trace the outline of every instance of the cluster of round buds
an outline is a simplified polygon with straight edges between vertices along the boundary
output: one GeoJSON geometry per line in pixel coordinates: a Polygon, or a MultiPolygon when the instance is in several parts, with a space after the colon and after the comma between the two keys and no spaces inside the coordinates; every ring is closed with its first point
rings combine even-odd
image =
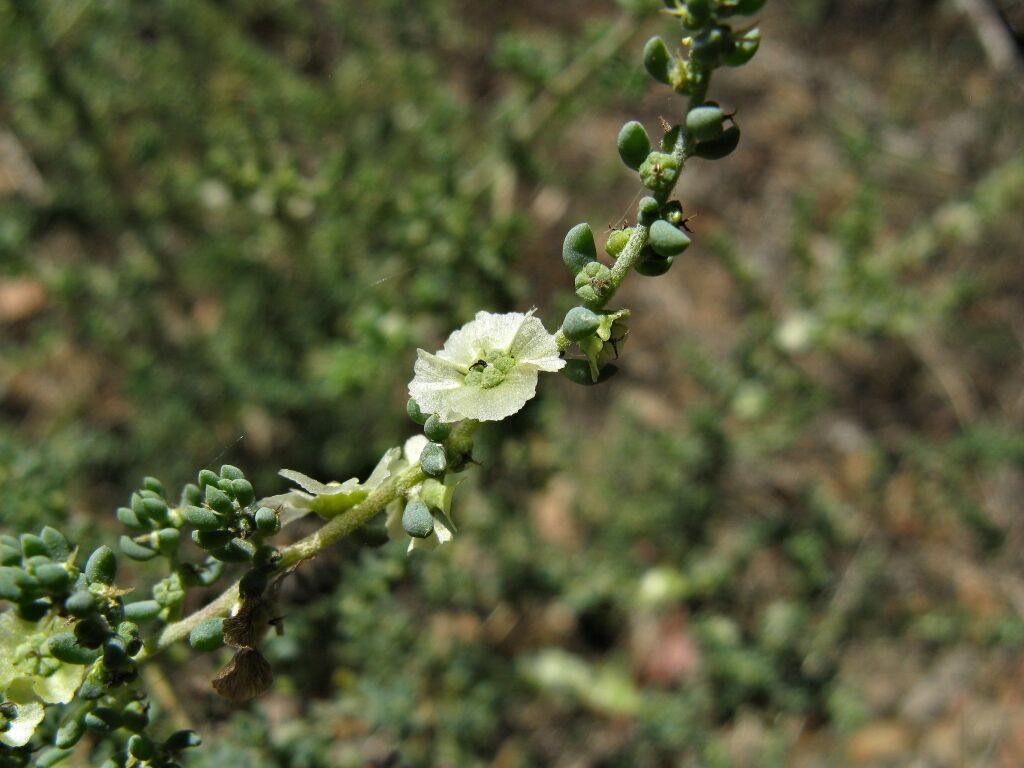
{"type": "Polygon", "coordinates": [[[423,432],[428,441],[420,454],[419,463],[424,473],[429,477],[442,480],[448,471],[457,471],[465,461],[467,457],[452,446],[446,446],[446,442],[451,435],[453,424],[440,421],[438,414],[424,414],[415,400],[410,398],[407,404],[407,413],[412,420],[423,427],[423,432]]]}
{"type": "Polygon", "coordinates": [[[74,553],[66,538],[58,530],[47,526],[38,535],[24,534],[19,537],[5,535],[0,538],[0,599],[13,603],[18,617],[28,621],[37,621],[51,611],[61,609],[66,599],[75,591],[81,573],[74,564],[74,553]]]}

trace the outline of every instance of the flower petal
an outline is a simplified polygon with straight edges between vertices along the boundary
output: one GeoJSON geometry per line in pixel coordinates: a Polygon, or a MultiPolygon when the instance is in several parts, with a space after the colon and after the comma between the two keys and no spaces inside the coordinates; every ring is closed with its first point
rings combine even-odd
{"type": "Polygon", "coordinates": [[[463,371],[450,361],[420,349],[414,369],[415,375],[409,386],[409,394],[417,403],[424,413],[436,413],[443,422],[459,420],[459,415],[450,411],[451,396],[453,392],[465,387],[465,376],[463,371]]]}
{"type": "Polygon", "coordinates": [[[467,366],[472,365],[481,354],[493,350],[505,351],[510,348],[523,322],[533,315],[534,309],[527,313],[515,313],[493,314],[482,311],[477,313],[475,319],[451,334],[439,356],[449,360],[467,366]]]}
{"type": "Polygon", "coordinates": [[[537,368],[530,365],[518,366],[508,373],[502,383],[490,389],[466,386],[447,395],[449,399],[448,407],[462,418],[469,418],[484,421],[494,421],[501,420],[517,412],[535,395],[538,376],[537,368]]]}

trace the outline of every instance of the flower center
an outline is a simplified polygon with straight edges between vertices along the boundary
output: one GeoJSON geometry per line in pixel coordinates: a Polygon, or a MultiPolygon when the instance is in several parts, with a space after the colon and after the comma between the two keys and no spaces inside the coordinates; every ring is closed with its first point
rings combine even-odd
{"type": "Polygon", "coordinates": [[[480,356],[476,362],[471,366],[465,377],[466,384],[484,389],[488,389],[498,386],[504,381],[506,376],[516,365],[515,359],[506,352],[500,351],[488,351],[480,356]]]}

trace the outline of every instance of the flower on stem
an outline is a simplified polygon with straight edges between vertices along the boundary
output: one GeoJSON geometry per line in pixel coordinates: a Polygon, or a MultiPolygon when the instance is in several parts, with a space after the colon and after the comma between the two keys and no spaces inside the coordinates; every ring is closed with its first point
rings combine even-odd
{"type": "Polygon", "coordinates": [[[516,413],[534,396],[539,371],[556,372],[564,366],[555,339],[531,312],[498,314],[478,312],[475,319],[453,333],[436,355],[420,349],[414,370],[416,374],[409,386],[409,393],[424,413],[436,413],[441,422],[450,422],[466,419],[497,421],[516,413]]]}

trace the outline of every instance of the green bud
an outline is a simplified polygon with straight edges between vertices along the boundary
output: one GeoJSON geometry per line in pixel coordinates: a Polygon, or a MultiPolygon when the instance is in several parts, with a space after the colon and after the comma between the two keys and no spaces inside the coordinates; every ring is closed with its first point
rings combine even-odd
{"type": "Polygon", "coordinates": [[[255,496],[253,487],[249,481],[244,479],[237,479],[232,481],[231,486],[235,497],[241,506],[246,507],[254,501],[255,496]]]}
{"type": "Polygon", "coordinates": [[[136,541],[127,535],[122,535],[119,541],[119,547],[124,555],[133,560],[142,562],[150,560],[157,556],[157,551],[136,541]]]}
{"type": "Polygon", "coordinates": [[[736,39],[733,49],[724,57],[723,61],[727,66],[734,67],[742,66],[749,62],[759,50],[761,36],[759,29],[752,29],[743,34],[742,36],[736,39]]]}
{"type": "Polygon", "coordinates": [[[218,474],[208,469],[202,469],[198,475],[198,483],[201,490],[203,490],[210,485],[215,486],[219,483],[220,477],[218,474]]]}
{"type": "Polygon", "coordinates": [[[562,256],[564,263],[572,275],[576,276],[586,265],[596,260],[597,256],[596,244],[589,223],[580,223],[570,229],[566,235],[563,243],[562,256]]]}
{"type": "Polygon", "coordinates": [[[113,631],[106,619],[101,614],[96,614],[81,620],[74,625],[74,634],[78,644],[86,648],[94,649],[99,647],[107,637],[111,635],[113,631]]]}
{"type": "Polygon", "coordinates": [[[615,258],[625,249],[633,232],[633,228],[624,228],[626,229],[615,230],[610,233],[606,242],[605,251],[610,257],[615,258]]]}
{"type": "Polygon", "coordinates": [[[96,596],[90,591],[86,589],[81,589],[71,594],[65,601],[64,605],[66,612],[73,616],[80,618],[88,616],[94,613],[98,606],[98,602],[96,596]]]}
{"type": "Polygon", "coordinates": [[[57,732],[54,742],[55,746],[61,749],[69,749],[77,744],[84,732],[85,728],[80,717],[76,715],[73,715],[62,723],[57,732]]]}
{"type": "Polygon", "coordinates": [[[281,526],[280,518],[276,510],[268,507],[261,507],[255,512],[254,520],[257,528],[262,535],[274,535],[280,530],[281,526]]]}
{"type": "Polygon", "coordinates": [[[40,538],[46,547],[51,557],[55,560],[64,562],[70,558],[72,551],[72,546],[61,532],[51,526],[45,526],[40,533],[40,538]]]}
{"type": "Polygon", "coordinates": [[[147,516],[162,523],[166,523],[168,516],[168,508],[166,502],[162,498],[143,498],[143,505],[147,516]]]}
{"type": "Polygon", "coordinates": [[[646,70],[651,77],[657,81],[666,84],[671,84],[672,58],[663,40],[659,37],[652,37],[646,44],[643,51],[643,63],[646,70]]]}
{"type": "Polygon", "coordinates": [[[89,558],[86,564],[85,571],[87,577],[91,582],[109,585],[113,584],[117,571],[117,563],[115,553],[108,547],[104,545],[96,549],[89,558]]]}
{"type": "Polygon", "coordinates": [[[598,378],[596,382],[592,377],[590,366],[587,360],[570,359],[561,370],[562,375],[574,383],[586,386],[602,383],[617,373],[618,369],[614,364],[607,364],[600,369],[598,378]]]}
{"type": "Polygon", "coordinates": [[[657,220],[650,228],[650,246],[659,256],[670,257],[682,253],[690,244],[691,240],[683,231],[664,220],[657,220]]]}
{"type": "Polygon", "coordinates": [[[23,556],[26,559],[37,556],[51,557],[50,551],[41,537],[31,534],[21,534],[20,540],[23,556]]]}
{"type": "Polygon", "coordinates": [[[736,15],[752,15],[758,12],[764,7],[766,0],[720,0],[718,6],[718,14],[722,19],[736,15]]]}
{"type": "Polygon", "coordinates": [[[662,152],[652,152],[642,164],[639,170],[641,182],[655,193],[666,194],[671,190],[678,176],[679,171],[677,161],[673,155],[662,152]]]}
{"type": "Polygon", "coordinates": [[[0,566],[16,566],[21,564],[22,557],[20,545],[12,546],[6,542],[0,543],[0,566]]]}
{"type": "Polygon", "coordinates": [[[156,748],[150,739],[143,734],[134,734],[129,739],[127,745],[128,753],[137,760],[144,762],[150,760],[156,753],[156,748]]]}
{"type": "Polygon", "coordinates": [[[193,505],[198,505],[202,503],[203,497],[202,492],[198,485],[190,483],[184,486],[182,490],[180,506],[193,505]]]}
{"type": "Polygon", "coordinates": [[[220,529],[223,524],[222,518],[209,508],[191,505],[182,508],[182,513],[188,523],[200,531],[212,531],[220,529]]]}
{"type": "Polygon", "coordinates": [[[593,311],[584,307],[574,307],[567,312],[562,324],[562,330],[566,337],[572,341],[579,341],[593,334],[598,328],[600,324],[600,317],[593,311]]]}
{"type": "Polygon", "coordinates": [[[26,593],[31,594],[37,582],[19,567],[11,566],[2,566],[0,570],[0,600],[7,600],[11,602],[19,602],[26,597],[26,593]]]}
{"type": "Polygon", "coordinates": [[[227,544],[231,539],[233,535],[231,531],[223,530],[214,530],[210,531],[194,530],[192,534],[193,541],[200,547],[207,550],[219,549],[227,544]]]}
{"type": "Polygon", "coordinates": [[[69,585],[71,581],[71,575],[65,566],[61,564],[51,562],[39,566],[33,569],[34,575],[45,590],[52,593],[63,592],[69,585]]]}
{"type": "Polygon", "coordinates": [[[148,476],[143,479],[143,487],[161,497],[166,498],[166,491],[160,480],[152,476],[148,476]]]}
{"type": "Polygon", "coordinates": [[[649,154],[651,147],[650,139],[643,125],[637,121],[630,121],[623,126],[618,135],[617,146],[620,157],[625,164],[632,169],[637,170],[649,154]]]}
{"type": "Polygon", "coordinates": [[[250,562],[256,554],[256,549],[255,545],[248,541],[236,537],[231,540],[221,548],[213,551],[212,555],[221,561],[235,563],[250,562]]]}
{"type": "Polygon", "coordinates": [[[50,637],[47,643],[49,653],[55,658],[64,663],[79,665],[86,665],[91,664],[99,657],[99,651],[82,646],[71,632],[61,632],[50,637]]]}
{"type": "Polygon", "coordinates": [[[85,726],[91,729],[103,732],[108,732],[117,729],[121,724],[121,720],[120,713],[111,707],[103,706],[96,706],[82,718],[85,726]]]}
{"type": "Polygon", "coordinates": [[[130,662],[130,658],[125,641],[120,637],[115,635],[106,639],[103,644],[103,662],[105,667],[112,670],[116,670],[125,666],[130,662]]]}
{"type": "Polygon", "coordinates": [[[35,756],[33,765],[37,768],[51,768],[67,758],[71,755],[71,751],[54,747],[48,747],[43,749],[35,756]]]}
{"type": "Polygon", "coordinates": [[[731,52],[734,46],[731,36],[731,31],[726,27],[716,26],[694,37],[690,49],[690,59],[705,68],[715,68],[721,61],[723,56],[731,52]]]}
{"type": "Polygon", "coordinates": [[[173,752],[189,748],[194,748],[199,746],[203,743],[200,737],[194,730],[181,730],[172,734],[164,743],[164,748],[173,752]]]}
{"type": "Polygon", "coordinates": [[[220,617],[202,619],[191,631],[189,637],[189,643],[195,649],[201,651],[213,651],[223,646],[223,627],[224,619],[220,617]]]}
{"type": "Polygon", "coordinates": [[[447,458],[445,454],[444,446],[435,442],[431,442],[426,445],[423,450],[420,457],[420,463],[421,467],[426,474],[431,477],[438,478],[443,477],[447,469],[447,458]]]}
{"type": "Polygon", "coordinates": [[[418,404],[415,400],[410,398],[407,402],[407,413],[412,421],[420,425],[424,424],[427,418],[427,415],[423,414],[418,404]]]}
{"type": "Polygon", "coordinates": [[[149,723],[148,707],[143,701],[132,701],[125,706],[122,711],[122,724],[124,728],[135,733],[143,731],[149,723]]]}
{"type": "Polygon", "coordinates": [[[658,202],[654,197],[646,196],[639,201],[638,208],[638,219],[639,223],[646,226],[650,226],[660,215],[660,206],[658,202]]]}
{"type": "Polygon", "coordinates": [[[178,548],[180,540],[180,531],[175,528],[163,528],[156,533],[156,542],[158,550],[165,556],[169,557],[175,554],[178,548]]]}
{"type": "Polygon", "coordinates": [[[432,414],[426,421],[424,425],[424,434],[430,441],[440,443],[447,439],[451,432],[451,425],[447,423],[441,422],[436,414],[432,414]]]}
{"type": "Polygon", "coordinates": [[[413,538],[428,538],[434,530],[434,519],[429,509],[425,503],[417,499],[413,499],[406,504],[402,517],[402,528],[413,538]]]}
{"type": "Polygon", "coordinates": [[[241,469],[233,465],[225,464],[220,467],[220,476],[222,479],[235,480],[245,479],[244,474],[241,469]]]}
{"type": "Polygon", "coordinates": [[[43,618],[49,611],[52,605],[49,601],[40,599],[32,601],[19,603],[15,611],[17,616],[23,620],[29,622],[36,622],[43,618]]]}
{"type": "Polygon", "coordinates": [[[687,0],[686,4],[685,13],[682,17],[683,25],[686,29],[691,30],[699,29],[706,25],[711,19],[711,4],[710,0],[687,0]]]}
{"type": "Polygon", "coordinates": [[[649,246],[644,249],[641,260],[635,266],[636,271],[643,276],[654,277],[660,276],[666,273],[670,268],[675,257],[664,257],[659,255],[649,246]]]}
{"type": "Polygon", "coordinates": [[[589,264],[577,274],[575,281],[576,295],[586,304],[592,306],[600,306],[612,292],[612,274],[610,269],[604,265],[596,261],[589,264]]]}
{"type": "Polygon", "coordinates": [[[117,631],[118,635],[125,644],[127,651],[130,656],[134,656],[140,652],[142,648],[141,632],[137,624],[133,621],[126,621],[121,622],[118,626],[117,631]]]}
{"type": "Polygon", "coordinates": [[[234,510],[232,502],[229,496],[217,487],[213,485],[207,485],[205,491],[205,501],[211,508],[220,513],[226,515],[232,515],[234,510]]]}
{"type": "Polygon", "coordinates": [[[154,619],[160,614],[162,607],[156,600],[143,600],[125,604],[125,617],[136,622],[144,622],[154,619]]]}
{"type": "Polygon", "coordinates": [[[723,133],[723,122],[725,115],[720,107],[704,105],[690,110],[686,118],[686,126],[689,133],[698,141],[705,141],[715,139],[723,133]]]}
{"type": "Polygon", "coordinates": [[[740,130],[738,126],[733,125],[723,131],[722,135],[710,141],[703,141],[698,143],[695,148],[695,155],[705,159],[721,159],[732,153],[738,145],[740,138],[740,130]]]}
{"type": "Polygon", "coordinates": [[[116,512],[117,519],[127,528],[134,531],[146,531],[149,527],[147,523],[139,519],[134,510],[128,507],[119,507],[116,512]]]}

